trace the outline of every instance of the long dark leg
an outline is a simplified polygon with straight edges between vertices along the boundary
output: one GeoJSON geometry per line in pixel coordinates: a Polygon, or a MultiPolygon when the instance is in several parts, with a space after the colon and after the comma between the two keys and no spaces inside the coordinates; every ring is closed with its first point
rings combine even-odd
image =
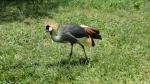
{"type": "Polygon", "coordinates": [[[69,63],[72,55],[72,53],[74,43],[71,43],[71,52],[70,52],[68,61],[69,63]]]}
{"type": "Polygon", "coordinates": [[[79,43],[83,49],[85,56],[86,60],[88,60],[85,50],[84,46],[83,45],[79,43]]]}

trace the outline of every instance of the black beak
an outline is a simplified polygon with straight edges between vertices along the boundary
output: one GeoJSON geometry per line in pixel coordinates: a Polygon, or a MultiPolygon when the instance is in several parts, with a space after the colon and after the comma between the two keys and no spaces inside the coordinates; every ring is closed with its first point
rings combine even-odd
{"type": "Polygon", "coordinates": [[[49,32],[49,30],[45,30],[45,34],[47,32],[49,32]]]}

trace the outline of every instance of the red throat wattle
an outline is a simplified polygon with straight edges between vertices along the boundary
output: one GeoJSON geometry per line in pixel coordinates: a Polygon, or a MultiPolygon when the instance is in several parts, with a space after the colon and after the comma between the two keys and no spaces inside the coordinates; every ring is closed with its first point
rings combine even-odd
{"type": "Polygon", "coordinates": [[[52,35],[52,32],[50,32],[50,35],[52,35]]]}

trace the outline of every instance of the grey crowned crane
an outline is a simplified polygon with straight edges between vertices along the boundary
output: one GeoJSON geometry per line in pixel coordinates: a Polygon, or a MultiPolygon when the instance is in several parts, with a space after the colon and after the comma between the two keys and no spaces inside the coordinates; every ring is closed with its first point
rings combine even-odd
{"type": "Polygon", "coordinates": [[[53,40],[53,41],[63,43],[70,42],[71,44],[71,49],[69,57],[69,62],[72,55],[73,45],[76,43],[78,43],[83,49],[85,56],[86,60],[88,59],[86,54],[85,49],[83,45],[83,44],[87,44],[93,46],[94,48],[95,44],[93,39],[98,39],[102,40],[101,36],[99,35],[99,31],[97,30],[84,25],[67,24],[62,25],[59,29],[58,32],[58,33],[59,34],[55,35],[55,29],[54,31],[55,27],[54,29],[52,24],[52,27],[51,24],[47,24],[46,27],[46,32],[49,32],[53,40]]]}

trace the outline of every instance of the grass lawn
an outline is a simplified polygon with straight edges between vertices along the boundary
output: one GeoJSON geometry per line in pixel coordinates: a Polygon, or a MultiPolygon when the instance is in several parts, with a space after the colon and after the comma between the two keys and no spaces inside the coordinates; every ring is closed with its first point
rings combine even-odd
{"type": "Polygon", "coordinates": [[[0,15],[0,56],[0,84],[50,84],[48,83],[57,84],[122,84],[150,84],[150,15],[150,0],[64,0],[35,0],[37,1],[29,0],[22,0],[24,1],[17,0],[11,1],[7,0],[2,0],[1,2],[0,15]],[[83,24],[95,28],[99,30],[102,36],[103,40],[95,40],[95,47],[86,46],[85,49],[90,62],[84,64],[84,54],[81,47],[78,45],[74,46],[73,54],[69,69],[66,62],[68,58],[70,51],[70,44],[68,43],[65,44],[53,42],[48,33],[44,33],[45,27],[44,23],[48,20],[55,20],[59,24],[59,28],[63,24],[68,23],[79,24],[83,24]]]}

